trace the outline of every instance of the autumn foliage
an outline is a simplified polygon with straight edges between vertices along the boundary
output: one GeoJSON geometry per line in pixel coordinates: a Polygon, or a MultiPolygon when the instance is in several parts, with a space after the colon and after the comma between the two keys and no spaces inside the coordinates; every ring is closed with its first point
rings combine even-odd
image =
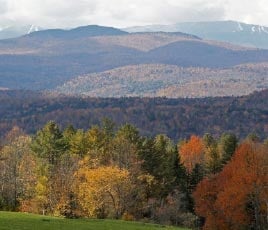
{"type": "Polygon", "coordinates": [[[189,140],[184,143],[180,146],[180,153],[181,161],[187,169],[189,173],[190,172],[191,172],[195,166],[196,164],[200,164],[204,159],[204,145],[202,140],[200,137],[193,135],[192,135],[189,140]]]}
{"type": "Polygon", "coordinates": [[[130,192],[131,188],[130,176],[128,171],[124,169],[120,169],[117,167],[101,167],[94,169],[90,169],[87,167],[81,167],[78,171],[76,175],[79,183],[76,191],[78,199],[83,209],[88,216],[93,217],[97,217],[104,218],[108,216],[117,218],[121,217],[126,210],[127,199],[130,192]]]}
{"type": "Polygon", "coordinates": [[[265,229],[264,227],[267,223],[265,219],[266,214],[266,208],[268,197],[268,151],[267,146],[247,140],[246,142],[242,143],[235,153],[229,164],[227,164],[219,174],[215,176],[206,178],[198,185],[194,195],[196,205],[195,210],[198,215],[205,218],[205,222],[204,229],[238,230],[251,226],[255,229],[265,229]]]}
{"type": "Polygon", "coordinates": [[[128,220],[142,220],[164,224],[179,225],[191,228],[201,228],[209,230],[264,230],[268,224],[266,219],[268,195],[268,146],[267,142],[262,143],[255,135],[251,135],[237,147],[239,142],[234,134],[226,133],[217,139],[208,133],[201,137],[193,135],[188,140],[182,141],[177,145],[165,135],[161,134],[154,137],[141,136],[136,128],[129,124],[123,125],[117,129],[111,120],[104,120],[102,125],[94,126],[87,130],[77,129],[70,125],[63,130],[53,121],[49,122],[32,137],[27,136],[18,128],[14,128],[0,143],[0,210],[10,210],[62,216],[69,218],[87,217],[92,218],[114,218],[128,220]]]}

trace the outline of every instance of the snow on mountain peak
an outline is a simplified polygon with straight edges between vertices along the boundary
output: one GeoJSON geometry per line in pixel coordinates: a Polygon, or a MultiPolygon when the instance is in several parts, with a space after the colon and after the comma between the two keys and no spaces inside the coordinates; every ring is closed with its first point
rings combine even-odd
{"type": "Polygon", "coordinates": [[[268,34],[268,31],[266,27],[262,26],[257,26],[255,25],[251,27],[251,32],[254,33],[258,33],[256,32],[260,33],[264,33],[268,34]]]}
{"type": "Polygon", "coordinates": [[[267,33],[268,33],[268,32],[264,26],[261,26],[261,28],[262,32],[267,33]]]}
{"type": "Polygon", "coordinates": [[[27,34],[29,34],[33,32],[39,31],[39,27],[34,25],[31,25],[30,29],[28,30],[27,34]]]}
{"type": "Polygon", "coordinates": [[[238,27],[239,31],[243,31],[244,29],[241,24],[242,23],[238,22],[238,27]]]}

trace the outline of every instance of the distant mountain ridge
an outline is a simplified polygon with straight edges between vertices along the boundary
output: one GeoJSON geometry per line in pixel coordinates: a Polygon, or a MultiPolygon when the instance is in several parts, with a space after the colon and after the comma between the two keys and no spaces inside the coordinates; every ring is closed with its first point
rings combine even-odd
{"type": "Polygon", "coordinates": [[[83,26],[72,29],[67,30],[63,29],[51,29],[40,31],[34,32],[24,36],[31,37],[39,37],[48,38],[46,37],[65,39],[74,39],[84,37],[106,36],[121,35],[128,34],[128,32],[122,31],[122,30],[111,27],[107,27],[95,25],[89,25],[87,26],[83,26]]]}
{"type": "Polygon", "coordinates": [[[214,40],[223,41],[245,46],[249,46],[268,49],[268,27],[257,25],[248,24],[240,22],[234,21],[213,21],[209,22],[189,22],[179,23],[171,25],[154,25],[142,26],[126,28],[124,30],[128,32],[157,32],[161,31],[166,32],[180,32],[192,34],[200,37],[206,39],[214,40]]]}
{"type": "Polygon", "coordinates": [[[41,37],[46,37],[63,38],[68,39],[66,38],[72,39],[83,36],[101,36],[118,35],[127,34],[127,32],[111,27],[106,27],[102,26],[94,25],[81,26],[76,28],[70,29],[44,29],[38,26],[34,25],[11,25],[13,26],[8,26],[0,27],[0,40],[13,38],[17,38],[22,36],[41,37]]]}
{"type": "Polygon", "coordinates": [[[18,37],[35,32],[43,30],[44,29],[40,27],[35,25],[23,25],[19,26],[17,25],[13,25],[11,26],[5,26],[0,28],[0,40],[5,39],[14,38],[18,37]]]}
{"type": "MultiPolygon", "coordinates": [[[[115,35],[121,35],[125,32],[179,32],[196,36],[206,39],[228,42],[239,45],[253,47],[268,49],[268,27],[259,25],[248,24],[236,21],[211,21],[209,22],[186,22],[169,25],[156,25],[140,26],[125,28],[121,30],[116,28],[99,26],[96,25],[84,26],[72,29],[50,29],[43,33],[36,34],[33,36],[51,36],[63,38],[64,37],[75,38],[79,31],[85,35],[92,36],[115,35]],[[86,27],[90,31],[86,32],[86,27]]],[[[44,29],[35,25],[14,25],[12,26],[8,26],[0,27],[0,40],[3,39],[14,38],[26,35],[35,32],[43,31],[44,29]]]]}

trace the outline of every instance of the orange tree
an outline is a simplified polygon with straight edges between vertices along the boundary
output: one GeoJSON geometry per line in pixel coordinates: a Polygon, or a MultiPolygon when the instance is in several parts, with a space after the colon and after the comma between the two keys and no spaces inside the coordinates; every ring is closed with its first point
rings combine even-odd
{"type": "Polygon", "coordinates": [[[264,229],[264,226],[268,224],[265,218],[266,212],[266,203],[268,199],[267,187],[268,183],[268,151],[267,146],[259,143],[255,143],[250,141],[246,141],[238,148],[231,160],[224,168],[223,171],[214,177],[209,178],[205,178],[202,182],[198,184],[196,191],[194,193],[194,198],[196,203],[195,210],[198,215],[205,218],[205,222],[204,229],[220,229],[224,230],[230,229],[237,230],[252,226],[255,229],[264,229]]]}
{"type": "Polygon", "coordinates": [[[179,146],[179,149],[180,159],[183,164],[186,168],[189,173],[191,173],[194,168],[197,165],[195,164],[200,164],[203,162],[204,158],[204,145],[202,140],[200,137],[193,135],[192,135],[189,140],[183,143],[179,146]]]}

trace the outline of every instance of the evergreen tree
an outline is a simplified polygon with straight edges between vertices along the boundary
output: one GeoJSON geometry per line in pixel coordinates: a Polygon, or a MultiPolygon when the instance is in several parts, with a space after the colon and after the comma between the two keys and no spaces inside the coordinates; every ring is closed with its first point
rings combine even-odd
{"type": "Polygon", "coordinates": [[[60,157],[65,151],[67,147],[64,141],[63,136],[58,126],[55,122],[51,121],[50,121],[40,130],[39,130],[34,138],[31,146],[33,151],[40,157],[48,160],[48,164],[55,165],[60,157]]]}
{"type": "Polygon", "coordinates": [[[221,153],[222,157],[222,163],[225,164],[230,160],[236,149],[238,145],[238,140],[235,134],[230,134],[224,133],[221,137],[219,143],[219,149],[221,153]]]}

